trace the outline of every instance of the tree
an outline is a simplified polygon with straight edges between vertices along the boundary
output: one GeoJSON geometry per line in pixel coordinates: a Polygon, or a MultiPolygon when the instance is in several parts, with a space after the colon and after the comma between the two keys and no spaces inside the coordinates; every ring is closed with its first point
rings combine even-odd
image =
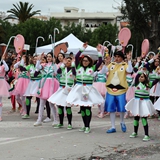
{"type": "MultiPolygon", "coordinates": [[[[43,21],[36,19],[32,18],[22,23],[18,24],[13,27],[12,30],[12,35],[22,34],[25,39],[25,44],[29,44],[30,45],[30,49],[27,53],[31,54],[32,55],[35,51],[36,41],[37,37],[41,36],[44,37],[45,41],[39,39],[38,46],[46,45],[52,42],[51,41],[49,38],[49,34],[53,35],[54,28],[58,28],[60,31],[61,33],[61,26],[60,21],[53,18],[52,18],[48,21],[43,21]]],[[[56,41],[59,40],[59,35],[57,35],[56,40],[56,41]]]]}
{"type": "Polygon", "coordinates": [[[149,39],[151,46],[150,50],[156,51],[159,44],[160,36],[159,20],[160,12],[160,0],[123,0],[124,3],[122,3],[121,10],[122,14],[124,14],[124,16],[123,18],[128,20],[131,26],[131,27],[134,31],[136,33],[140,35],[141,35],[142,39],[146,39],[145,38],[149,39]]]}
{"type": "Polygon", "coordinates": [[[13,28],[13,25],[12,27],[10,23],[6,21],[0,20],[0,43],[7,43],[10,37],[13,36],[12,32],[14,31],[12,30],[13,28]]]}
{"type": "Polygon", "coordinates": [[[80,24],[82,23],[80,23],[76,25],[73,21],[72,23],[68,22],[68,23],[65,27],[64,25],[63,32],[63,36],[65,37],[71,33],[73,34],[82,41],[84,40],[83,37],[84,39],[85,28],[80,24]]]}
{"type": "Polygon", "coordinates": [[[6,34],[1,24],[0,25],[0,43],[4,42],[5,38],[5,34],[6,34]]]}
{"type": "Polygon", "coordinates": [[[109,23],[110,24],[105,25],[103,24],[99,27],[93,31],[92,36],[90,42],[93,46],[97,46],[98,43],[103,44],[104,41],[109,41],[113,44],[114,44],[116,39],[117,39],[118,29],[119,28],[115,25],[117,24],[113,25],[109,23]]]}
{"type": "Polygon", "coordinates": [[[41,11],[39,10],[31,12],[31,10],[32,10],[34,6],[32,3],[30,6],[28,2],[24,2],[24,3],[22,2],[18,2],[20,3],[16,5],[14,3],[13,6],[15,7],[7,11],[8,13],[12,13],[8,15],[5,19],[5,20],[8,19],[15,19],[19,21],[19,23],[23,23],[24,22],[28,19],[37,14],[40,14],[41,11]]]}

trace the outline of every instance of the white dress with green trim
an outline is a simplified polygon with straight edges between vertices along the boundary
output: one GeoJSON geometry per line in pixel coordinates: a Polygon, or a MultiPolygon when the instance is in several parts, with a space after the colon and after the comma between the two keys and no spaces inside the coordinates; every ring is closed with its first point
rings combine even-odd
{"type": "Polygon", "coordinates": [[[89,67],[84,70],[84,68],[79,64],[76,70],[76,84],[72,89],[68,95],[66,100],[69,105],[74,106],[83,106],[90,107],[100,105],[103,103],[104,103],[104,99],[101,95],[97,90],[97,89],[93,87],[94,74],[95,70],[95,64],[94,66],[89,68],[89,67]]]}
{"type": "MultiPolygon", "coordinates": [[[[150,96],[155,96],[160,97],[160,82],[156,83],[151,89],[150,92],[150,96]]],[[[150,81],[154,81],[156,79],[157,73],[155,71],[151,71],[153,72],[149,74],[149,79],[150,81]]]]}
{"type": "Polygon", "coordinates": [[[159,111],[160,111],[160,96],[158,99],[154,104],[154,108],[159,111]]]}
{"type": "Polygon", "coordinates": [[[75,77],[72,72],[72,71],[71,69],[68,73],[67,70],[67,68],[63,68],[62,71],[62,73],[59,80],[60,84],[60,86],[58,90],[52,95],[51,96],[48,100],[48,101],[52,103],[60,106],[65,106],[63,107],[67,106],[69,107],[70,105],[66,103],[66,99],[71,89],[74,84],[74,81],[75,77]]]}
{"type": "MultiPolygon", "coordinates": [[[[149,98],[149,93],[150,89],[145,86],[145,85],[140,82],[136,88],[135,93],[135,97],[133,98],[126,104],[125,108],[128,112],[129,110],[133,116],[147,117],[152,115],[156,113],[156,111],[152,103],[149,98]]],[[[150,81],[149,86],[152,86],[152,82],[151,83],[150,81]]]]}
{"type": "Polygon", "coordinates": [[[34,77],[34,72],[35,74],[36,69],[34,65],[30,65],[25,68],[29,71],[30,75],[30,81],[28,85],[27,89],[24,95],[25,96],[36,96],[37,97],[38,96],[37,92],[39,88],[39,84],[42,77],[42,75],[40,74],[36,77],[34,77]]]}

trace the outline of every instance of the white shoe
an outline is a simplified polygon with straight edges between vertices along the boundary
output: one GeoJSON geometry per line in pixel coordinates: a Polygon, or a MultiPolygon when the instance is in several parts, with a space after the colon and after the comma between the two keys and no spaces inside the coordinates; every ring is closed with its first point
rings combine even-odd
{"type": "Polygon", "coordinates": [[[53,128],[54,127],[58,124],[60,124],[56,121],[55,120],[52,124],[53,128]]]}
{"type": "Polygon", "coordinates": [[[38,121],[34,123],[34,126],[41,126],[42,124],[42,122],[38,122],[38,121]]]}
{"type": "Polygon", "coordinates": [[[51,120],[48,116],[44,121],[43,119],[43,123],[47,123],[52,121],[51,120]]]}

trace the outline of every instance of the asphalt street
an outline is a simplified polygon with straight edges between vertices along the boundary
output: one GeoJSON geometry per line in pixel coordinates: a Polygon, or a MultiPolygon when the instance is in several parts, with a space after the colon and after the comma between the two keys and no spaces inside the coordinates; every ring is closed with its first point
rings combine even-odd
{"type": "MultiPolygon", "coordinates": [[[[159,160],[160,146],[160,122],[156,119],[149,119],[149,132],[151,137],[151,141],[147,142],[142,141],[144,134],[143,128],[140,122],[138,137],[136,138],[129,138],[129,136],[133,131],[133,117],[125,120],[127,127],[127,132],[125,133],[122,132],[120,126],[120,121],[119,117],[116,117],[116,125],[117,133],[107,134],[106,130],[110,128],[110,122],[109,115],[101,119],[97,118],[98,108],[92,108],[93,114],[91,125],[91,133],[87,134],[78,131],[79,128],[83,126],[82,119],[80,115],[78,114],[79,108],[76,107],[72,108],[73,114],[73,130],[67,130],[67,118],[64,119],[64,127],[60,129],[54,129],[52,126],[52,122],[45,123],[41,126],[35,127],[33,125],[36,120],[38,115],[34,113],[36,104],[32,100],[32,107],[31,112],[30,119],[22,119],[18,112],[10,113],[11,105],[10,100],[3,98],[3,114],[2,116],[3,120],[0,124],[0,160],[66,160],[64,159],[73,160],[82,160],[97,159],[120,160],[124,159],[129,160],[146,160],[150,159],[159,160]]],[[[44,111],[44,118],[46,118],[46,111],[44,111]]]]}

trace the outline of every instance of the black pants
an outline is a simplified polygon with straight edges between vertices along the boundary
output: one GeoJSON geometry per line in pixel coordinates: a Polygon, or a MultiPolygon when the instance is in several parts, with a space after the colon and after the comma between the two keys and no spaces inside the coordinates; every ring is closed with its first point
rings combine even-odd
{"type": "Polygon", "coordinates": [[[81,106],[81,114],[84,125],[84,127],[90,127],[91,117],[92,119],[92,114],[91,107],[87,107],[81,106]]]}
{"type": "MultiPolygon", "coordinates": [[[[63,125],[64,115],[64,106],[58,106],[58,111],[60,123],[61,124],[63,125]]],[[[68,124],[72,125],[72,114],[71,107],[66,107],[67,116],[68,122],[68,124]]]]}

